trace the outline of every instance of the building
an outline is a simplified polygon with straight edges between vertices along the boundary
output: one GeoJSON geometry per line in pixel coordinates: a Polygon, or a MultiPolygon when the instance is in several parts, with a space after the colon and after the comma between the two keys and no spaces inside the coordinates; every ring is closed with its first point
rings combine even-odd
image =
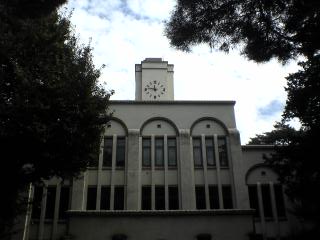
{"type": "Polygon", "coordinates": [[[174,101],[173,65],[159,58],[147,58],[135,66],[136,96],[134,101],[111,101],[111,107],[114,111],[114,116],[106,128],[101,147],[98,165],[89,167],[81,178],[62,182],[58,178],[47,181],[44,186],[35,186],[31,188],[31,198],[42,203],[38,207],[35,203],[26,218],[24,238],[32,240],[59,239],[65,235],[79,240],[98,239],[121,239],[136,240],[140,239],[169,240],[191,239],[206,240],[212,239],[231,240],[247,239],[256,233],[263,239],[280,239],[296,229],[296,221],[287,211],[289,206],[275,172],[263,164],[263,154],[272,153],[272,146],[241,146],[239,133],[237,129],[234,111],[235,101],[174,101]]]}

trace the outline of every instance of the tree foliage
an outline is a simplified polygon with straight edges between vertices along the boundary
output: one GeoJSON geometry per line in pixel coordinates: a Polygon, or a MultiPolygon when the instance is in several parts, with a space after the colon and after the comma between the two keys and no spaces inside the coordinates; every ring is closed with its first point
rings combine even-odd
{"type": "Polygon", "coordinates": [[[66,1],[20,0],[1,1],[0,6],[0,128],[1,168],[7,173],[1,175],[2,186],[3,193],[0,213],[0,232],[7,230],[12,224],[18,210],[19,192],[24,190],[27,184],[31,182],[36,182],[56,176],[64,178],[75,176],[89,164],[97,161],[103,125],[108,119],[107,107],[110,93],[104,90],[98,83],[100,72],[93,64],[90,46],[79,45],[71,26],[68,16],[58,15],[57,6],[66,1]]]}
{"type": "Polygon", "coordinates": [[[169,39],[172,46],[182,50],[189,51],[191,46],[203,43],[208,44],[212,47],[225,51],[237,46],[242,48],[242,53],[250,59],[259,62],[267,61],[274,57],[283,62],[293,58],[298,55],[311,56],[318,52],[320,48],[320,2],[317,0],[310,0],[306,1],[302,0],[260,0],[256,1],[248,0],[178,0],[170,19],[166,24],[165,34],[169,39]]]}

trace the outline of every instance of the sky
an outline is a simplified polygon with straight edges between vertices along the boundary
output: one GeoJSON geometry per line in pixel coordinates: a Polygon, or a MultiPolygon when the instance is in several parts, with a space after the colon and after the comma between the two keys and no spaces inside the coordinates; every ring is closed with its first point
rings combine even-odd
{"type": "Polygon", "coordinates": [[[236,101],[235,109],[236,121],[241,138],[241,144],[245,144],[257,134],[272,130],[275,122],[280,120],[286,99],[286,93],[284,88],[286,83],[285,76],[298,70],[297,64],[293,61],[284,66],[275,60],[263,64],[259,64],[249,61],[236,50],[232,51],[228,54],[213,50],[204,44],[193,47],[191,53],[186,53],[170,47],[169,41],[164,35],[164,22],[169,19],[170,13],[174,8],[175,0],[70,0],[66,6],[67,11],[73,11],[71,21],[74,26],[76,34],[79,38],[81,43],[86,44],[91,42],[94,64],[98,68],[105,64],[99,81],[108,89],[116,91],[110,100],[134,100],[135,92],[134,66],[149,57],[160,58],[174,65],[174,94],[175,100],[232,100],[236,101]]]}

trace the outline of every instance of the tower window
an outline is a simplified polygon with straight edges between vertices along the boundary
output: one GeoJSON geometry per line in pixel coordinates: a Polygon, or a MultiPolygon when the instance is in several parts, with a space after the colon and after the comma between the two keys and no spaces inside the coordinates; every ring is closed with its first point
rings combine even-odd
{"type": "Polygon", "coordinates": [[[205,188],[202,186],[197,186],[195,187],[196,199],[196,208],[199,209],[206,209],[206,203],[205,192],[205,188]]]}

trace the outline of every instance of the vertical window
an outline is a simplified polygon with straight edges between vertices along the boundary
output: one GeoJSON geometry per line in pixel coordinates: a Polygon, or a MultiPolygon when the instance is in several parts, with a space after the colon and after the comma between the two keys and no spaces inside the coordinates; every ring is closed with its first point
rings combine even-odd
{"type": "Polygon", "coordinates": [[[278,217],[286,217],[284,201],[283,194],[282,185],[278,184],[276,184],[275,186],[274,184],[275,197],[277,212],[278,217]]]}
{"type": "Polygon", "coordinates": [[[206,209],[206,203],[205,192],[205,188],[202,186],[197,186],[195,187],[196,199],[196,208],[199,209],[206,209]]]}
{"type": "Polygon", "coordinates": [[[107,137],[104,139],[104,143],[103,160],[103,166],[106,167],[111,167],[112,163],[112,155],[113,141],[112,137],[107,137]]]}
{"type": "Polygon", "coordinates": [[[179,198],[178,187],[176,186],[170,186],[168,187],[169,203],[169,208],[170,210],[174,210],[179,209],[179,198]]]}
{"type": "Polygon", "coordinates": [[[118,137],[117,139],[116,156],[116,166],[119,167],[124,167],[125,165],[125,138],[123,137],[118,137]]]}
{"type": "Polygon", "coordinates": [[[199,138],[193,138],[193,151],[194,167],[195,165],[197,167],[202,166],[202,156],[201,143],[201,139],[199,138]]]}
{"type": "Polygon", "coordinates": [[[268,217],[271,218],[273,216],[272,213],[271,197],[270,192],[270,186],[268,185],[261,185],[261,189],[263,205],[264,215],[267,219],[268,217]]]}
{"type": "Polygon", "coordinates": [[[34,192],[32,204],[32,219],[39,219],[40,217],[41,211],[41,207],[43,192],[43,187],[41,186],[35,186],[34,188],[34,192]]]}
{"type": "Polygon", "coordinates": [[[142,141],[142,165],[145,167],[150,167],[151,165],[151,139],[149,138],[143,138],[142,141]]]}
{"type": "Polygon", "coordinates": [[[164,139],[162,138],[155,138],[155,166],[164,166],[164,139]]]}
{"type": "Polygon", "coordinates": [[[70,187],[68,186],[63,186],[61,187],[60,196],[59,213],[59,219],[67,219],[67,215],[66,213],[69,208],[70,192],[70,187]]]}
{"type": "Polygon", "coordinates": [[[168,138],[167,142],[168,148],[168,166],[177,166],[177,154],[176,143],[176,139],[175,137],[173,138],[168,138]]]}
{"type": "Polygon", "coordinates": [[[249,198],[250,208],[255,209],[255,212],[254,217],[255,217],[259,218],[260,216],[259,205],[258,199],[257,186],[255,185],[249,185],[248,188],[249,194],[249,198]]]}
{"type": "Polygon", "coordinates": [[[233,208],[233,204],[232,195],[231,186],[227,185],[229,186],[222,186],[222,190],[223,200],[224,209],[231,209],[233,208]]]}
{"type": "Polygon", "coordinates": [[[124,187],[122,186],[116,186],[114,189],[114,210],[124,210],[124,187]]]}
{"type": "Polygon", "coordinates": [[[165,208],[165,187],[163,186],[156,186],[155,189],[155,209],[158,210],[164,210],[165,208]]]}
{"type": "Polygon", "coordinates": [[[228,165],[228,158],[227,151],[226,138],[224,137],[218,137],[218,148],[219,156],[220,166],[225,167],[229,166],[228,165]]]}
{"type": "Polygon", "coordinates": [[[55,207],[56,189],[56,187],[54,186],[50,186],[48,187],[47,188],[47,192],[46,207],[45,218],[48,219],[53,219],[55,207]]]}
{"type": "Polygon", "coordinates": [[[206,137],[205,139],[206,151],[207,165],[209,166],[213,166],[215,165],[214,150],[214,142],[213,137],[206,137]]]}
{"type": "Polygon", "coordinates": [[[142,186],[142,196],[141,209],[144,210],[151,210],[151,187],[149,186],[142,186]]]}
{"type": "Polygon", "coordinates": [[[100,208],[102,210],[110,210],[110,187],[108,186],[101,186],[101,191],[100,208]]]}
{"type": "Polygon", "coordinates": [[[97,191],[97,187],[89,186],[88,185],[87,194],[87,205],[86,209],[89,210],[96,210],[96,205],[97,191]]]}
{"type": "Polygon", "coordinates": [[[212,186],[209,186],[209,195],[210,205],[210,209],[219,209],[220,205],[219,204],[219,199],[218,186],[216,185],[212,186]]]}

